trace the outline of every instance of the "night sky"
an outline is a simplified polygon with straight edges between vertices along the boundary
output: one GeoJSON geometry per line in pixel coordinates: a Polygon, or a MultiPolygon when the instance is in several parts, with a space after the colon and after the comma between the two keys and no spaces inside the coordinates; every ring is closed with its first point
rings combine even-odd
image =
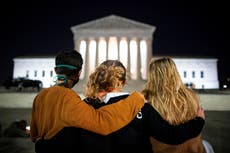
{"type": "Polygon", "coordinates": [[[84,1],[84,3],[79,0],[72,2],[66,0],[62,2],[56,1],[43,2],[39,1],[33,1],[29,2],[23,1],[8,1],[1,5],[0,18],[1,16],[1,25],[0,35],[1,41],[0,50],[2,55],[0,61],[2,74],[0,76],[1,81],[11,77],[13,68],[13,58],[18,56],[29,55],[46,55],[55,54],[61,50],[74,48],[73,37],[70,27],[113,14],[133,20],[155,26],[157,28],[154,34],[153,51],[153,55],[163,55],[200,56],[205,57],[218,58],[218,66],[219,80],[222,81],[228,77],[230,77],[229,58],[227,54],[229,50],[229,45],[227,45],[227,35],[229,39],[229,27],[227,23],[229,19],[227,4],[220,1],[179,1],[157,1],[145,2],[144,0],[136,2],[134,1],[108,1],[103,3],[99,1],[84,1]]]}

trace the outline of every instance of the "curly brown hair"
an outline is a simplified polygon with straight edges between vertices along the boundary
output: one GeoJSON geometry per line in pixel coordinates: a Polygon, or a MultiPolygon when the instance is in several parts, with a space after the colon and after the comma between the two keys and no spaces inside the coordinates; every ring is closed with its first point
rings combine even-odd
{"type": "Polygon", "coordinates": [[[97,67],[94,72],[93,71],[89,77],[85,90],[85,93],[84,93],[86,97],[94,98],[98,98],[98,93],[103,91],[108,92],[112,91],[114,89],[121,88],[123,87],[126,80],[126,69],[122,63],[118,60],[106,60],[97,67]]]}

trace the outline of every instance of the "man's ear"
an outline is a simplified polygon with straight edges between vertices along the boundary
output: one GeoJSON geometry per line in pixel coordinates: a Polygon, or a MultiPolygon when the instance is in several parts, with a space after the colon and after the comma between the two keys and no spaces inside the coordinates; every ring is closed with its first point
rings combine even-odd
{"type": "Polygon", "coordinates": [[[79,77],[82,71],[81,69],[78,73],[78,75],[79,77]]]}

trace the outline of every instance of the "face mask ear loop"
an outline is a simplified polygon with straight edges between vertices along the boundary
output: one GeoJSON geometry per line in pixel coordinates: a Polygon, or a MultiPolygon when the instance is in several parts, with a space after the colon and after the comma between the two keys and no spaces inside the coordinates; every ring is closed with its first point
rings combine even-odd
{"type": "Polygon", "coordinates": [[[56,84],[57,85],[61,85],[61,86],[66,84],[67,83],[67,79],[66,75],[62,75],[58,74],[55,78],[54,81],[56,84]]]}

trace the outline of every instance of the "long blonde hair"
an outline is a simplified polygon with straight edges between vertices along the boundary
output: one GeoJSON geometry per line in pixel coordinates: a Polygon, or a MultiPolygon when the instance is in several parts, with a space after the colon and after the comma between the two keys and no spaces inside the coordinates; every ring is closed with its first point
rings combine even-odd
{"type": "Polygon", "coordinates": [[[198,98],[194,92],[190,89],[186,87],[182,81],[176,66],[173,60],[169,57],[165,57],[157,59],[152,59],[149,65],[148,75],[146,84],[144,86],[143,93],[145,97],[151,104],[161,115],[163,118],[173,125],[177,125],[186,121],[196,116],[199,105],[198,98]]]}
{"type": "Polygon", "coordinates": [[[85,90],[84,94],[86,97],[95,98],[93,99],[98,98],[98,93],[101,92],[110,92],[114,89],[123,88],[124,84],[126,80],[126,70],[124,66],[120,61],[116,60],[106,60],[97,67],[94,72],[91,73],[88,80],[85,90]]]}

